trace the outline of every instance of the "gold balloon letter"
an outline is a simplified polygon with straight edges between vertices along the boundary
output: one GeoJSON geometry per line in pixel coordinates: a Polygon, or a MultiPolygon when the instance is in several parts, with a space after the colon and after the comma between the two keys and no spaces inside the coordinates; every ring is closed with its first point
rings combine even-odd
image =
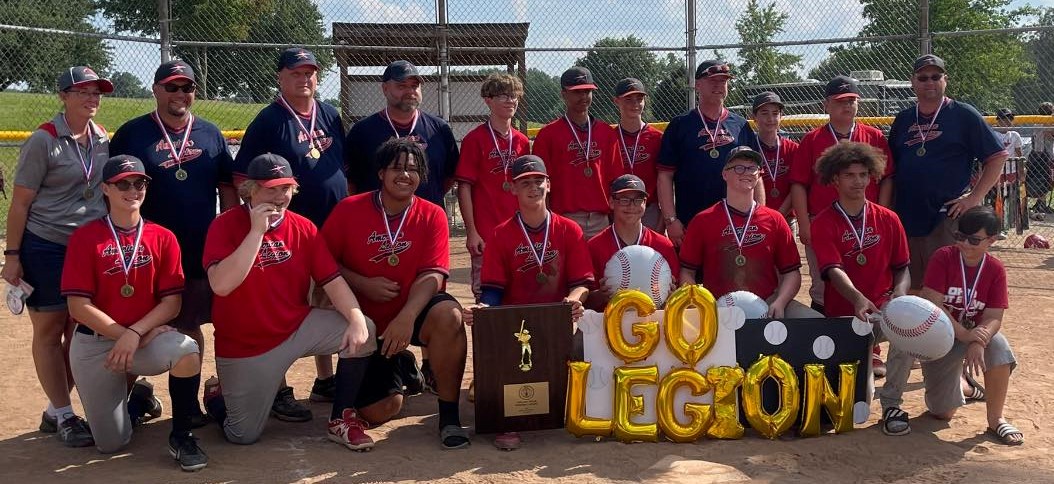
{"type": "Polygon", "coordinates": [[[706,379],[714,390],[713,417],[712,424],[706,429],[706,435],[711,438],[726,439],[738,439],[743,437],[744,428],[739,421],[739,409],[736,398],[736,390],[742,382],[744,377],[743,368],[723,366],[708,368],[706,379]]]}
{"type": "Polygon", "coordinates": [[[638,415],[644,412],[642,396],[631,394],[632,386],[640,384],[658,384],[658,370],[656,365],[644,367],[619,367],[614,371],[615,393],[613,405],[614,429],[614,434],[617,439],[626,443],[638,441],[657,442],[658,427],[656,423],[642,424],[636,424],[630,421],[631,415],[638,415]]]}
{"type": "Polygon", "coordinates": [[[566,411],[566,429],[578,438],[584,435],[592,435],[600,437],[610,436],[612,432],[612,420],[594,418],[586,416],[585,391],[588,374],[591,366],[590,362],[568,362],[570,372],[569,377],[566,411]]]}
{"type": "Polygon", "coordinates": [[[687,285],[678,289],[668,298],[664,315],[664,328],[666,343],[671,353],[688,366],[693,367],[707,354],[715,343],[718,329],[717,312],[715,300],[712,294],[701,285],[687,285]],[[697,307],[700,317],[700,327],[699,334],[694,342],[687,342],[684,335],[684,313],[691,306],[697,307]]]}
{"type": "Polygon", "coordinates": [[[614,295],[604,310],[604,323],[608,345],[613,354],[627,363],[631,363],[643,360],[652,354],[658,344],[658,321],[635,322],[632,326],[632,332],[640,341],[636,344],[627,343],[622,331],[622,321],[624,313],[631,309],[635,309],[638,316],[643,317],[653,314],[656,310],[655,304],[650,297],[638,290],[621,290],[614,295]]]}
{"type": "Polygon", "coordinates": [[[807,364],[804,368],[806,380],[805,385],[805,402],[802,414],[803,420],[800,431],[802,436],[815,436],[820,434],[821,406],[826,410],[834,425],[835,433],[841,433],[850,431],[854,429],[853,412],[854,399],[858,362],[839,364],[840,373],[839,392],[835,393],[824,371],[824,364],[807,364]]]}
{"type": "Polygon", "coordinates": [[[774,439],[788,430],[794,423],[800,404],[800,395],[798,381],[793,369],[788,363],[777,355],[762,356],[747,371],[742,391],[744,401],[743,405],[745,416],[752,427],[767,438],[774,439]],[[771,377],[780,385],[780,400],[779,407],[775,413],[768,414],[763,407],[761,395],[763,382],[771,377]]]}
{"type": "Polygon", "coordinates": [[[693,396],[699,396],[703,395],[711,390],[711,386],[702,375],[692,369],[686,368],[679,368],[671,372],[662,379],[657,397],[657,410],[658,424],[666,437],[675,442],[682,443],[693,442],[699,438],[710,424],[713,418],[711,405],[689,402],[684,404],[684,413],[689,419],[688,425],[682,426],[677,420],[674,410],[674,399],[677,389],[683,386],[688,386],[693,396]]]}

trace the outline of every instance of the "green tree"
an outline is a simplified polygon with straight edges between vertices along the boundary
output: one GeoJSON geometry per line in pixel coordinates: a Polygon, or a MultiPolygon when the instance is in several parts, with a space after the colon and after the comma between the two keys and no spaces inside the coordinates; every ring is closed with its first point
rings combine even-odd
{"type": "Polygon", "coordinates": [[[146,98],[151,96],[151,92],[144,87],[141,80],[133,74],[126,72],[117,71],[106,74],[113,84],[114,90],[111,96],[122,98],[146,98]]]}
{"type": "Polygon", "coordinates": [[[738,50],[738,54],[741,64],[736,74],[743,85],[757,85],[799,81],[800,77],[795,69],[801,67],[802,56],[781,52],[775,47],[760,46],[756,45],[773,41],[776,35],[784,32],[784,24],[789,17],[787,13],[778,11],[774,2],[763,8],[759,7],[758,0],[749,0],[746,10],[737,20],[735,25],[741,42],[749,45],[738,50]]]}
{"type": "MultiPolygon", "coordinates": [[[[1014,89],[1014,103],[1012,107],[1017,113],[1037,113],[1039,104],[1054,98],[1054,31],[1048,30],[1043,30],[1028,35],[1025,39],[1026,54],[1034,66],[1036,75],[1022,80],[1014,89]]],[[[1046,27],[1054,26],[1054,8],[1045,8],[1040,11],[1035,24],[1046,27]]]]}
{"type": "Polygon", "coordinates": [[[528,68],[525,86],[525,111],[528,122],[542,124],[550,122],[563,112],[563,106],[560,96],[561,90],[558,77],[552,76],[537,68],[528,68]]]}
{"type": "Polygon", "coordinates": [[[660,63],[660,75],[649,95],[649,101],[652,118],[657,121],[668,121],[686,110],[687,98],[690,89],[688,79],[685,59],[670,52],[660,63]]]}
{"type": "MultiPolygon", "coordinates": [[[[30,92],[53,92],[56,87],[56,80],[62,68],[78,65],[88,65],[101,72],[110,66],[110,52],[101,39],[82,38],[40,33],[8,31],[0,31],[0,91],[19,83],[24,83],[30,92]]],[[[0,19],[6,24],[87,32],[98,32],[87,20],[97,12],[91,0],[6,0],[0,3],[0,19]]]]}
{"type": "MultiPolygon", "coordinates": [[[[655,53],[644,50],[622,51],[606,51],[591,49],[586,55],[576,61],[576,65],[588,68],[591,72],[594,80],[598,87],[591,110],[592,114],[606,122],[615,122],[619,117],[617,109],[610,101],[615,84],[621,79],[629,77],[637,78],[650,88],[654,86],[660,77],[660,63],[655,53]]],[[[631,35],[623,38],[604,38],[597,41],[593,47],[624,47],[641,48],[646,47],[646,42],[631,35]]]]}

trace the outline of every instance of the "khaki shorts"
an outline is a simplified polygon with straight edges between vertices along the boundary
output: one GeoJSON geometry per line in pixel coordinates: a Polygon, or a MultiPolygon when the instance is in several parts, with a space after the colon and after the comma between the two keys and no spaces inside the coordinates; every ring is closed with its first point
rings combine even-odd
{"type": "Polygon", "coordinates": [[[610,225],[610,220],[607,213],[597,212],[569,212],[562,215],[570,219],[580,226],[583,231],[586,241],[599,233],[610,225]]]}
{"type": "Polygon", "coordinates": [[[953,234],[957,227],[957,222],[949,217],[944,217],[940,223],[928,235],[921,237],[909,237],[908,241],[910,256],[910,263],[909,267],[912,289],[922,289],[925,270],[931,257],[936,250],[942,247],[955,244],[953,234]]]}

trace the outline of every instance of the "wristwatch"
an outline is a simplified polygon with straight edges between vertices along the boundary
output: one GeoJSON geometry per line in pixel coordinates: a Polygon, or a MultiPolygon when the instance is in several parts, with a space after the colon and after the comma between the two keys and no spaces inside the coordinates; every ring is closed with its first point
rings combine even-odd
{"type": "Polygon", "coordinates": [[[20,255],[20,250],[18,249],[7,249],[3,251],[3,255],[7,256],[10,255],[20,255]]]}
{"type": "Polygon", "coordinates": [[[664,221],[668,224],[678,220],[676,215],[671,215],[664,218],[664,221]]]}

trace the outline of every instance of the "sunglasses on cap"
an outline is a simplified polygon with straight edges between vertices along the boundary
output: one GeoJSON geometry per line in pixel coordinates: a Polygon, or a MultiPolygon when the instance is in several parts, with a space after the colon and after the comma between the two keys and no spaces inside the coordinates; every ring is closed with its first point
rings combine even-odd
{"type": "Polygon", "coordinates": [[[986,240],[990,239],[992,236],[985,237],[981,237],[965,234],[957,231],[953,233],[953,238],[958,242],[967,241],[970,245],[977,246],[986,240]]]}
{"type": "Polygon", "coordinates": [[[124,192],[129,190],[133,188],[137,191],[145,190],[149,184],[149,180],[141,178],[134,181],[124,180],[119,180],[116,182],[110,184],[115,187],[120,191],[124,192]]]}
{"type": "Polygon", "coordinates": [[[703,77],[721,74],[730,74],[730,67],[726,64],[717,64],[709,67],[700,73],[700,77],[703,77]]]}
{"type": "Polygon", "coordinates": [[[943,73],[936,73],[929,76],[924,75],[920,75],[916,76],[916,80],[920,82],[933,81],[935,82],[940,80],[946,75],[943,73]]]}
{"type": "Polygon", "coordinates": [[[163,84],[162,86],[166,92],[170,93],[174,93],[178,91],[182,91],[184,93],[192,93],[196,91],[196,84],[188,84],[180,86],[173,84],[163,84]]]}

